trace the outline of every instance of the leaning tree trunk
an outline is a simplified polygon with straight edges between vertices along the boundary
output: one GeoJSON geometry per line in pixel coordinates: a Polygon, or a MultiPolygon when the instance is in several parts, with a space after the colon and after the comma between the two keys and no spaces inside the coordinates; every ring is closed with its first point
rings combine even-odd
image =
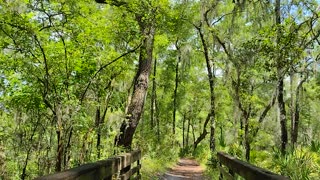
{"type": "Polygon", "coordinates": [[[144,33],[145,38],[141,47],[140,46],[139,66],[134,82],[134,88],[132,94],[132,98],[129,104],[126,119],[122,124],[120,130],[120,135],[116,137],[115,141],[117,146],[121,146],[127,149],[131,149],[131,147],[133,136],[139,122],[143,109],[149,81],[149,76],[151,71],[152,61],[153,46],[154,40],[155,29],[152,24],[149,28],[145,28],[140,26],[144,33]]]}
{"type": "Polygon", "coordinates": [[[205,57],[207,69],[209,83],[210,93],[210,102],[211,104],[209,112],[206,120],[204,124],[204,128],[203,131],[197,139],[194,144],[194,148],[196,148],[199,143],[204,139],[207,133],[206,128],[208,121],[210,121],[210,149],[212,153],[215,151],[215,92],[214,90],[215,82],[214,65],[212,61],[210,60],[208,46],[203,33],[201,29],[201,27],[196,27],[197,30],[200,36],[201,41],[203,48],[203,52],[205,57]]]}

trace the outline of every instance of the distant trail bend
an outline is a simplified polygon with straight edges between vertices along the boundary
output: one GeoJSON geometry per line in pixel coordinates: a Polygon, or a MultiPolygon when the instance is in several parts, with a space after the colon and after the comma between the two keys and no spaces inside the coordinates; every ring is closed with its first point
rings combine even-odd
{"type": "Polygon", "coordinates": [[[204,168],[200,166],[198,162],[196,160],[183,158],[184,159],[180,159],[176,165],[168,170],[160,179],[163,180],[205,180],[204,175],[203,177],[204,168]]]}

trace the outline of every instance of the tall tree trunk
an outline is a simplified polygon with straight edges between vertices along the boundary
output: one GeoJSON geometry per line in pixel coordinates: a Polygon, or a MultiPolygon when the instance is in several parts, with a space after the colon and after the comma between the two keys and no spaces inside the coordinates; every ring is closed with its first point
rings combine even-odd
{"type": "MultiPolygon", "coordinates": [[[[100,106],[98,106],[96,110],[96,118],[95,123],[97,131],[97,141],[96,145],[97,153],[97,157],[100,158],[100,152],[101,136],[100,123],[101,117],[100,106]]],[[[99,102],[98,102],[99,104],[101,103],[99,102]]]]}
{"type": "Polygon", "coordinates": [[[188,149],[189,143],[189,138],[190,124],[190,118],[188,118],[187,127],[186,141],[186,146],[188,149]]]}
{"type": "MultiPolygon", "coordinates": [[[[286,148],[288,140],[287,127],[287,122],[285,106],[284,97],[284,83],[283,78],[284,74],[282,74],[282,59],[281,52],[279,52],[277,61],[278,63],[277,67],[278,89],[278,93],[277,98],[278,102],[278,106],[280,114],[280,118],[281,136],[281,144],[280,149],[283,156],[286,152],[286,148]]],[[[280,42],[281,34],[281,30],[279,26],[281,25],[281,11],[280,7],[281,3],[281,0],[276,0],[275,3],[275,16],[277,28],[277,44],[281,43],[280,42]]]]}
{"type": "Polygon", "coordinates": [[[185,123],[186,117],[186,113],[184,113],[183,116],[183,125],[182,129],[183,133],[183,149],[185,146],[185,123]]]}
{"type": "Polygon", "coordinates": [[[282,79],[278,81],[278,106],[280,114],[280,118],[281,134],[281,150],[282,154],[285,154],[286,152],[286,148],[288,140],[287,128],[286,115],[285,104],[283,95],[284,91],[284,83],[282,79]]]}
{"type": "MultiPolygon", "coordinates": [[[[204,51],[203,51],[206,62],[208,79],[209,80],[210,94],[210,109],[208,115],[208,116],[210,123],[210,149],[212,153],[215,151],[215,95],[214,88],[215,82],[214,65],[212,61],[210,60],[209,55],[208,46],[203,33],[201,29],[201,27],[196,27],[200,36],[201,41],[203,48],[204,51]]],[[[204,129],[202,133],[195,142],[199,142],[200,141],[205,137],[207,133],[205,129],[207,127],[204,127],[204,129]]]]}
{"type": "Polygon", "coordinates": [[[152,81],[152,86],[151,103],[151,114],[150,125],[152,129],[154,126],[155,119],[156,103],[156,75],[157,65],[157,61],[155,57],[154,62],[153,74],[152,81]]]}
{"type": "Polygon", "coordinates": [[[128,111],[126,116],[126,120],[122,124],[120,128],[120,135],[116,137],[115,141],[117,146],[122,146],[129,150],[131,147],[133,136],[139,122],[143,109],[146,95],[148,86],[150,72],[151,70],[153,54],[153,48],[155,29],[153,25],[149,26],[148,28],[140,25],[142,31],[145,38],[141,47],[140,46],[139,66],[134,82],[134,88],[132,94],[132,98],[128,107],[128,111]]]}
{"type": "Polygon", "coordinates": [[[294,118],[292,123],[291,132],[291,143],[293,147],[294,147],[297,142],[298,135],[298,131],[300,116],[300,93],[302,89],[303,85],[303,83],[307,80],[307,76],[302,80],[301,80],[296,89],[296,97],[294,113],[294,118]]]}
{"type": "Polygon", "coordinates": [[[64,169],[68,169],[69,165],[70,157],[71,142],[73,131],[73,126],[71,126],[69,132],[67,144],[65,148],[64,159],[64,169]]]}
{"type": "Polygon", "coordinates": [[[161,139],[160,138],[160,123],[159,112],[157,98],[155,100],[156,113],[156,117],[157,129],[157,139],[159,143],[161,139]]]}
{"type": "Polygon", "coordinates": [[[176,46],[178,53],[178,61],[176,62],[175,71],[175,84],[174,95],[173,100],[174,98],[173,111],[173,119],[172,130],[173,134],[175,134],[176,118],[177,102],[177,95],[179,83],[179,65],[181,60],[181,56],[179,48],[176,42],[176,46]]]}
{"type": "Polygon", "coordinates": [[[244,113],[244,139],[245,155],[246,159],[249,163],[250,159],[250,146],[249,129],[249,120],[251,108],[249,106],[249,110],[245,112],[244,113]]]}
{"type": "Polygon", "coordinates": [[[194,144],[196,140],[195,135],[195,129],[193,124],[190,124],[190,125],[192,128],[193,142],[194,144]]]}
{"type": "Polygon", "coordinates": [[[64,140],[63,138],[64,134],[63,130],[61,106],[58,102],[55,113],[56,112],[55,118],[57,123],[57,130],[56,130],[58,146],[57,147],[57,151],[56,164],[55,168],[56,172],[58,172],[62,170],[62,165],[64,150],[64,140]]]}
{"type": "Polygon", "coordinates": [[[291,123],[291,143],[292,147],[294,147],[293,138],[294,121],[295,119],[295,94],[293,88],[294,90],[294,73],[292,70],[290,73],[290,107],[291,123]]]}

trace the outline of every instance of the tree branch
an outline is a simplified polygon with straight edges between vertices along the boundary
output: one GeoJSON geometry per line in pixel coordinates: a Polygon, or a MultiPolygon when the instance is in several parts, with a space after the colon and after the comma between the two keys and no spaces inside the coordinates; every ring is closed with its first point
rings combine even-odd
{"type": "Polygon", "coordinates": [[[105,68],[114,63],[123,57],[129,54],[134,52],[139,48],[140,48],[142,44],[140,43],[138,46],[133,49],[130,50],[125,53],[122,54],[108,63],[100,67],[98,71],[92,76],[87,85],[81,97],[80,102],[82,103],[83,100],[92,82],[100,72],[104,70],[105,68]]]}

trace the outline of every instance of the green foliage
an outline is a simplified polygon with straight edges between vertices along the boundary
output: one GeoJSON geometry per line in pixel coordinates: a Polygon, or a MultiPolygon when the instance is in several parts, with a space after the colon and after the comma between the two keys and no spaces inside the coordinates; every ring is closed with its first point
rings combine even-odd
{"type": "MultiPolygon", "coordinates": [[[[193,156],[203,164],[209,164],[208,173],[217,178],[215,151],[211,152],[209,147],[210,123],[204,128],[204,123],[211,108],[215,110],[215,124],[216,150],[223,151],[244,160],[245,149],[244,138],[251,144],[250,162],[273,171],[289,176],[293,179],[318,179],[320,172],[319,114],[320,80],[318,63],[319,59],[319,1],[281,1],[281,25],[274,25],[274,7],[271,1],[248,1],[242,6],[229,1],[175,1],[161,0],[151,1],[107,0],[108,5],[98,5],[92,0],[66,1],[12,0],[0,2],[0,179],[20,179],[24,168],[26,169],[25,179],[55,172],[58,153],[58,142],[63,144],[62,170],[114,155],[114,140],[126,115],[127,108],[134,88],[133,82],[143,42],[152,22],[156,30],[153,47],[153,58],[157,61],[156,74],[150,73],[148,94],[145,101],[144,111],[134,138],[133,147],[142,149],[143,155],[142,175],[144,179],[154,179],[181,156],[193,156]],[[298,104],[299,120],[298,139],[295,150],[282,157],[278,149],[280,133],[276,100],[261,121],[262,114],[277,91],[277,83],[278,79],[284,79],[285,87],[284,95],[287,111],[287,125],[292,120],[294,107],[298,104]],[[206,45],[210,62],[214,70],[214,106],[211,107],[209,83],[203,45],[206,45]],[[176,134],[172,134],[173,106],[176,110],[176,134]],[[194,143],[203,132],[207,132],[206,137],[194,150],[194,143]],[[244,118],[248,121],[248,136],[245,137],[244,118]],[[175,85],[178,84],[175,105],[173,102],[175,85]],[[297,86],[306,77],[299,92],[297,86]],[[156,94],[154,102],[149,101],[153,94],[156,94]],[[136,47],[140,47],[133,52],[125,54],[136,47]],[[154,117],[151,117],[151,108],[154,108],[154,117]],[[155,92],[151,90],[154,79],[155,92]],[[98,136],[101,142],[98,146],[98,136]]],[[[288,133],[292,129],[288,125],[288,133]]]]}
{"type": "Polygon", "coordinates": [[[276,149],[273,153],[274,159],[274,166],[276,167],[272,168],[277,172],[289,177],[294,180],[307,179],[317,179],[319,174],[319,157],[318,153],[317,155],[311,152],[308,152],[307,149],[297,149],[291,152],[290,152],[284,156],[279,155],[281,151],[277,150],[276,149]]]}
{"type": "Polygon", "coordinates": [[[320,153],[320,142],[318,141],[312,140],[311,143],[310,150],[313,152],[315,152],[318,153],[316,152],[320,153]]]}

